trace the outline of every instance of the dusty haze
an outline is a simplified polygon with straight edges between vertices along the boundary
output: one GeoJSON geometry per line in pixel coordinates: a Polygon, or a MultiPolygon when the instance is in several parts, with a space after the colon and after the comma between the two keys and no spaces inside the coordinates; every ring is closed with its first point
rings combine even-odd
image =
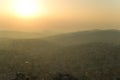
{"type": "MultiPolygon", "coordinates": [[[[14,0],[2,0],[0,2],[0,30],[6,30],[25,31],[33,31],[37,32],[42,31],[57,31],[61,32],[62,31],[66,32],[73,31],[85,30],[94,29],[120,29],[119,25],[120,17],[120,13],[119,8],[120,10],[120,4],[119,6],[120,1],[118,0],[99,0],[101,1],[95,0],[56,0],[33,0],[36,1],[40,6],[42,3],[43,7],[43,11],[40,12],[42,13],[37,14],[36,17],[26,17],[28,18],[18,16],[14,16],[12,11],[9,9],[12,5],[12,1],[14,2],[14,0]]],[[[39,6],[38,8],[40,8],[39,6]]]]}

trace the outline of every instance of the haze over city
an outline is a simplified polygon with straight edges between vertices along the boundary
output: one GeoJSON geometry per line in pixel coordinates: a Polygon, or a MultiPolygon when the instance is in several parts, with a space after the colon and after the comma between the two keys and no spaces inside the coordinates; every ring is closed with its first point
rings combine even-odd
{"type": "Polygon", "coordinates": [[[120,0],[0,0],[0,80],[120,80],[120,0]]]}

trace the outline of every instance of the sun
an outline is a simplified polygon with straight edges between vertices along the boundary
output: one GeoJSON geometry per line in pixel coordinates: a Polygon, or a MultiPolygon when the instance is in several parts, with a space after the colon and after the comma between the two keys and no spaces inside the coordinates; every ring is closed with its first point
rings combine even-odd
{"type": "Polygon", "coordinates": [[[37,2],[34,1],[36,0],[15,0],[12,8],[15,15],[22,17],[29,17],[36,16],[38,13],[39,12],[41,11],[42,13],[42,6],[38,6],[37,2]]]}

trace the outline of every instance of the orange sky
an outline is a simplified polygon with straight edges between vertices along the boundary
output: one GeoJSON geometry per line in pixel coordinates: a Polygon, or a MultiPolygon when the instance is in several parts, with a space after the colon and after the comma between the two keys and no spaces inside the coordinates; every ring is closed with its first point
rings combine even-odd
{"type": "Polygon", "coordinates": [[[102,1],[94,0],[55,0],[33,0],[35,1],[40,5],[41,3],[41,6],[37,7],[39,11],[38,12],[34,17],[22,17],[21,15],[15,14],[17,15],[13,14],[16,12],[10,10],[11,6],[13,5],[12,2],[14,3],[15,0],[0,0],[0,30],[13,30],[32,31],[38,31],[45,30],[64,31],[73,31],[77,30],[96,29],[113,29],[111,28],[119,29],[120,13],[119,8],[120,10],[120,1],[118,0],[105,0],[107,1],[101,0],[102,1]],[[42,11],[41,8],[41,7],[43,7],[42,11]]]}

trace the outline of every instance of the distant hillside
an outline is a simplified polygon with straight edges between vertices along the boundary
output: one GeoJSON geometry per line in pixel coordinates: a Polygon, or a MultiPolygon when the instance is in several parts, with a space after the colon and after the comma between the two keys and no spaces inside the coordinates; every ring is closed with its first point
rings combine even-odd
{"type": "Polygon", "coordinates": [[[12,52],[13,51],[17,53],[26,54],[32,54],[36,55],[34,54],[41,55],[41,54],[44,55],[42,54],[46,55],[52,51],[53,51],[58,48],[60,48],[60,46],[53,43],[51,43],[47,41],[39,39],[1,39],[0,42],[0,50],[11,51],[12,52]]]}
{"type": "Polygon", "coordinates": [[[64,35],[59,35],[51,37],[46,38],[46,40],[53,42],[57,44],[66,45],[71,45],[82,44],[94,42],[105,42],[110,43],[108,42],[112,43],[116,42],[114,43],[120,43],[120,31],[118,30],[92,30],[90,31],[83,31],[71,33],[63,34],[64,35]]]}
{"type": "Polygon", "coordinates": [[[42,76],[48,80],[48,77],[57,72],[68,73],[74,75],[79,78],[79,79],[84,78],[83,80],[115,80],[114,77],[119,77],[120,73],[120,36],[120,31],[118,30],[95,30],[91,31],[86,31],[70,33],[55,36],[43,38],[39,38],[40,34],[36,33],[16,32],[1,32],[0,35],[0,66],[1,64],[0,71],[0,79],[3,80],[8,80],[8,79],[5,75],[10,75],[8,74],[12,72],[14,73],[18,71],[22,72],[26,72],[31,74],[35,74],[39,77],[40,75],[39,80],[44,79],[40,77],[42,76]],[[88,79],[86,79],[87,76],[88,79]]]}
{"type": "Polygon", "coordinates": [[[30,39],[41,38],[51,36],[59,33],[49,32],[27,32],[13,31],[0,31],[0,38],[4,38],[8,39],[6,38],[10,39],[8,38],[15,39],[30,39]]]}

